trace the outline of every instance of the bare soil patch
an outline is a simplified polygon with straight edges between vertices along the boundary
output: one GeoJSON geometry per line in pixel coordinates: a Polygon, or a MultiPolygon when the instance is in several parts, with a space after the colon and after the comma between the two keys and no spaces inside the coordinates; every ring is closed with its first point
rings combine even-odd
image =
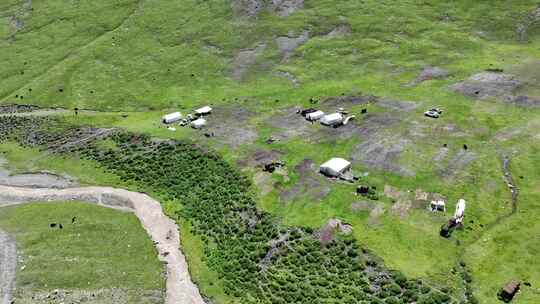
{"type": "Polygon", "coordinates": [[[298,47],[303,44],[309,40],[310,36],[308,31],[304,31],[301,35],[295,36],[291,33],[287,36],[282,36],[275,39],[278,49],[284,58],[286,59],[290,58],[298,47]]]}
{"type": "Polygon", "coordinates": [[[257,58],[263,53],[266,48],[266,44],[260,42],[255,48],[249,49],[241,50],[236,56],[233,61],[232,66],[233,66],[232,71],[232,78],[239,81],[244,79],[245,75],[249,71],[250,67],[254,65],[257,61],[257,58]]]}
{"type": "Polygon", "coordinates": [[[356,161],[360,161],[367,166],[375,169],[393,172],[400,175],[409,176],[414,176],[415,172],[411,169],[405,167],[396,163],[401,153],[412,143],[409,139],[393,135],[379,137],[375,136],[369,138],[360,144],[356,146],[354,153],[353,151],[352,159],[356,161]]]}
{"type": "Polygon", "coordinates": [[[387,109],[390,109],[396,111],[405,112],[409,112],[415,110],[420,105],[416,102],[410,101],[400,101],[385,99],[378,101],[377,105],[387,109]]]}
{"type": "Polygon", "coordinates": [[[459,173],[464,171],[476,158],[476,154],[470,151],[461,150],[453,156],[448,161],[446,165],[439,165],[438,172],[440,176],[447,178],[452,178],[458,175],[459,173]]]}
{"type": "Polygon", "coordinates": [[[252,143],[257,140],[258,134],[256,128],[250,124],[250,119],[256,114],[248,109],[239,105],[228,105],[226,106],[216,106],[210,117],[207,120],[208,123],[204,133],[212,134],[220,141],[233,148],[243,144],[252,143]]]}
{"type": "Polygon", "coordinates": [[[278,110],[276,114],[269,118],[266,122],[268,125],[279,130],[277,133],[273,134],[273,137],[280,140],[290,139],[291,138],[300,136],[304,137],[310,137],[316,132],[314,126],[309,122],[296,113],[297,107],[289,107],[282,109],[278,110]]]}
{"type": "Polygon", "coordinates": [[[319,201],[326,197],[330,192],[330,188],[327,181],[317,173],[316,167],[313,161],[309,159],[304,159],[301,163],[294,167],[294,172],[300,176],[298,182],[289,189],[281,191],[280,196],[281,201],[286,202],[291,201],[301,196],[307,197],[315,201],[319,201]]]}
{"type": "Polygon", "coordinates": [[[449,77],[450,75],[449,71],[445,69],[439,67],[433,66],[427,66],[423,68],[423,69],[417,77],[417,78],[412,81],[407,85],[410,86],[415,86],[425,81],[436,79],[441,79],[449,77]]]}
{"type": "Polygon", "coordinates": [[[470,78],[462,82],[452,85],[451,89],[467,96],[479,99],[498,98],[512,96],[515,92],[522,84],[515,75],[491,72],[483,72],[471,76],[470,78]]]}

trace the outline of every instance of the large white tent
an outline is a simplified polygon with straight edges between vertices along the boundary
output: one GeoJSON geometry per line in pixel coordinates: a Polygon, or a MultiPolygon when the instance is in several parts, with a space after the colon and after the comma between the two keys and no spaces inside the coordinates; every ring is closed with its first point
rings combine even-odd
{"type": "Polygon", "coordinates": [[[325,114],[323,111],[317,110],[317,111],[306,114],[306,119],[312,121],[316,121],[322,118],[325,114]]]}
{"type": "Polygon", "coordinates": [[[212,109],[210,106],[205,106],[196,110],[195,111],[196,114],[199,115],[205,115],[211,113],[212,109]]]}
{"type": "Polygon", "coordinates": [[[329,126],[335,126],[340,124],[343,123],[344,118],[342,114],[340,113],[334,113],[332,114],[326,115],[322,117],[320,121],[322,123],[321,124],[329,126]]]}
{"type": "Polygon", "coordinates": [[[163,123],[165,123],[167,124],[175,122],[181,119],[182,118],[182,114],[179,112],[175,112],[163,116],[162,119],[163,123]]]}
{"type": "Polygon", "coordinates": [[[344,173],[351,168],[351,163],[348,161],[342,158],[333,158],[331,159],[320,166],[320,172],[328,176],[333,177],[338,177],[342,175],[344,173]]]}
{"type": "Polygon", "coordinates": [[[200,118],[191,122],[191,126],[196,129],[199,129],[205,126],[206,124],[206,120],[202,118],[200,118]]]}

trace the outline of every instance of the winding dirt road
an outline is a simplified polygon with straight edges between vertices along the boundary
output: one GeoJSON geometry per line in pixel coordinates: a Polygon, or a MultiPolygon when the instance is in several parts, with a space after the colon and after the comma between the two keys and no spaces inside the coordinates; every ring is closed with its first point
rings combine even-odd
{"type": "MultiPolygon", "coordinates": [[[[104,207],[133,212],[139,219],[141,223],[154,242],[159,254],[159,259],[165,263],[167,272],[166,293],[165,304],[201,304],[205,303],[199,292],[198,288],[191,280],[184,254],[180,250],[180,240],[178,228],[175,222],[163,213],[160,203],[145,194],[120,189],[105,187],[91,187],[60,189],[40,188],[42,189],[5,186],[0,185],[0,207],[33,202],[78,201],[93,203],[104,207]]],[[[9,237],[0,231],[0,244],[9,244],[0,248],[0,282],[5,282],[0,285],[0,304],[9,304],[12,288],[14,284],[16,263],[15,245],[13,241],[8,241],[9,237]],[[4,283],[7,291],[4,291],[4,283]]]]}

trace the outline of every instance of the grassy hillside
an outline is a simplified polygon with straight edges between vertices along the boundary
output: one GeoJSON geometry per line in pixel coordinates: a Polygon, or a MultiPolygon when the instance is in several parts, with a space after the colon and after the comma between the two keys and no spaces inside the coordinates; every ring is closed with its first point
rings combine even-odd
{"type": "MultiPolygon", "coordinates": [[[[537,270],[539,193],[540,61],[540,22],[536,18],[537,0],[375,1],[307,0],[292,13],[265,0],[151,1],[5,1],[0,6],[0,59],[6,63],[0,74],[0,102],[97,109],[101,112],[56,112],[65,127],[72,125],[117,128],[154,137],[192,142],[219,154],[219,166],[239,167],[249,179],[249,202],[257,205],[256,213],[270,216],[282,226],[317,231],[335,217],[353,225],[353,240],[383,259],[386,266],[403,272],[408,278],[419,278],[461,300],[471,291],[480,303],[497,303],[496,292],[512,278],[527,282],[513,302],[520,304],[539,303],[540,274],[537,270]],[[325,179],[317,174],[318,165],[334,156],[351,159],[356,174],[363,174],[359,183],[376,187],[378,201],[355,196],[355,186],[325,179]],[[186,112],[210,102],[215,107],[205,130],[176,127],[174,133],[158,123],[161,116],[172,108],[186,112]],[[346,127],[331,129],[307,123],[295,113],[295,107],[318,107],[327,112],[343,107],[358,118],[346,127]],[[459,197],[468,200],[465,228],[446,240],[439,236],[439,228],[448,220],[459,197]],[[473,87],[463,94],[452,89],[458,82],[489,69],[491,78],[510,73],[516,76],[510,81],[473,87]],[[416,194],[423,192],[445,196],[448,210],[445,214],[430,213],[416,194]],[[519,188],[516,213],[512,213],[511,194],[504,178],[503,158],[511,158],[508,170],[519,188]],[[271,174],[260,171],[265,162],[283,160],[286,167],[271,174]],[[444,76],[422,78],[421,71],[431,65],[445,70],[444,76]],[[443,108],[445,114],[436,120],[423,117],[423,111],[435,106],[443,108]],[[521,96],[532,104],[516,103],[521,96]],[[507,90],[515,80],[521,85],[507,90]],[[268,145],[270,136],[280,140],[268,145]]],[[[150,189],[160,196],[173,215],[183,208],[198,208],[192,196],[172,200],[181,185],[199,182],[192,167],[170,155],[146,153],[137,140],[124,151],[108,140],[96,143],[103,154],[74,154],[57,154],[44,146],[23,147],[12,141],[0,144],[1,153],[19,171],[49,169],[76,177],[83,183],[150,189]],[[131,151],[138,162],[134,170],[153,165],[156,159],[171,160],[186,173],[165,172],[173,181],[152,179],[147,183],[139,183],[164,167],[159,165],[137,175],[108,157],[131,151]]],[[[188,217],[179,217],[186,254],[194,278],[204,294],[220,303],[233,303],[239,293],[245,296],[285,286],[279,297],[298,296],[290,272],[300,260],[296,252],[275,270],[284,276],[265,279],[259,292],[249,282],[233,283],[254,274],[233,265],[229,274],[224,258],[231,248],[216,250],[205,234],[213,227],[210,217],[191,223],[199,215],[195,212],[188,217]]],[[[188,187],[189,192],[204,196],[200,187],[188,187]]],[[[3,124],[10,125],[14,121],[3,117],[3,124]]],[[[330,302],[339,297],[325,293],[330,302]]],[[[1,123],[3,134],[11,134],[1,123]]],[[[226,225],[238,225],[238,219],[226,225]]]]}
{"type": "Polygon", "coordinates": [[[7,0],[0,4],[0,58],[5,64],[0,74],[0,98],[5,102],[116,110],[172,107],[206,101],[218,102],[245,97],[282,101],[305,100],[312,97],[361,91],[379,95],[426,96],[422,91],[401,88],[425,65],[441,65],[451,70],[457,77],[468,76],[471,72],[493,66],[504,67],[525,57],[538,57],[537,27],[531,26],[527,33],[527,43],[517,43],[516,25],[536,6],[536,0],[494,1],[393,1],[366,0],[361,1],[310,0],[287,17],[281,17],[268,8],[252,15],[245,11],[247,1],[210,0],[206,1],[139,1],[131,0],[68,2],[60,0],[43,1],[7,0]],[[240,51],[260,47],[253,57],[240,51]],[[343,29],[332,36],[327,35],[337,28],[343,29]]]}

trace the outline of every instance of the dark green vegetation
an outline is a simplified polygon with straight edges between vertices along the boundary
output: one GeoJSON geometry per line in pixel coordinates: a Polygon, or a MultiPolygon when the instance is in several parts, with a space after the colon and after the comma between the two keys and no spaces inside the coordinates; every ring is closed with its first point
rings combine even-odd
{"type": "Polygon", "coordinates": [[[164,296],[164,277],[161,264],[157,258],[157,254],[150,239],[134,215],[83,203],[70,202],[66,203],[40,203],[0,208],[0,227],[15,236],[20,257],[18,265],[16,303],[50,303],[55,297],[47,299],[47,295],[52,295],[54,289],[70,292],[75,300],[84,296],[92,303],[104,303],[113,296],[123,300],[127,303],[162,303],[164,296]]]}
{"type": "Polygon", "coordinates": [[[205,244],[204,251],[209,267],[216,272],[224,283],[225,292],[237,298],[243,303],[454,303],[444,291],[436,291],[419,280],[409,280],[398,271],[389,271],[372,255],[365,249],[361,249],[354,239],[336,233],[329,241],[321,242],[316,232],[309,228],[281,226],[276,218],[257,209],[249,181],[220,157],[210,152],[204,152],[192,143],[181,141],[155,141],[146,136],[122,132],[118,132],[106,137],[107,145],[97,144],[95,139],[89,140],[83,146],[77,143],[91,131],[87,128],[68,128],[49,119],[42,125],[40,119],[1,117],[2,138],[15,139],[26,145],[37,145],[49,151],[78,153],[83,157],[96,161],[125,180],[130,180],[168,201],[182,201],[182,207],[177,215],[191,222],[193,233],[201,236],[205,244]]]}

